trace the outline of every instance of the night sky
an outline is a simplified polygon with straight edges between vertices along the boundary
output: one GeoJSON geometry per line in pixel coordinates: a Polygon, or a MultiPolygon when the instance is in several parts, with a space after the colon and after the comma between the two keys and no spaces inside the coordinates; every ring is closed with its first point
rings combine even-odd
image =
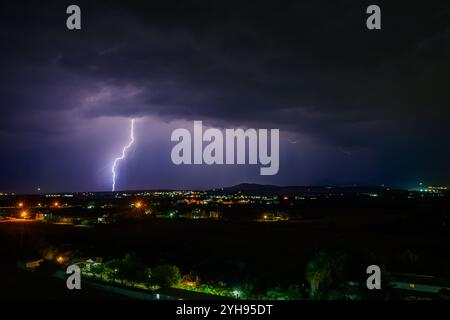
{"type": "Polygon", "coordinates": [[[111,164],[128,140],[130,118],[136,118],[136,140],[126,161],[120,164],[117,189],[206,188],[228,186],[244,182],[284,185],[382,185],[408,187],[421,182],[429,185],[450,184],[450,1],[444,1],[238,1],[83,1],[20,1],[3,1],[0,5],[0,35],[2,46],[0,54],[0,192],[34,192],[38,186],[42,192],[96,191],[111,190],[111,164]],[[174,144],[169,138],[173,129],[185,127],[192,130],[192,120],[201,120],[208,126],[222,128],[280,128],[280,171],[276,176],[259,176],[259,165],[229,166],[177,166],[171,163],[170,152],[174,144]],[[366,9],[369,4],[379,4],[382,10],[382,30],[370,31],[366,29],[366,9]],[[82,31],[69,31],[66,27],[66,6],[78,4],[82,11],[82,31]]]}

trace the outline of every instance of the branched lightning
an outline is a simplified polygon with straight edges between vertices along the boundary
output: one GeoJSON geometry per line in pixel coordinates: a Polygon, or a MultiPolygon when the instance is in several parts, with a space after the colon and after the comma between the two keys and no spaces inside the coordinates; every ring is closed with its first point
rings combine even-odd
{"type": "Polygon", "coordinates": [[[121,160],[125,159],[127,151],[133,144],[135,140],[134,135],[134,123],[135,119],[131,119],[130,142],[127,145],[123,147],[121,156],[116,158],[115,159],[111,170],[112,172],[112,192],[116,191],[115,190],[116,178],[116,168],[118,164],[121,160]]]}

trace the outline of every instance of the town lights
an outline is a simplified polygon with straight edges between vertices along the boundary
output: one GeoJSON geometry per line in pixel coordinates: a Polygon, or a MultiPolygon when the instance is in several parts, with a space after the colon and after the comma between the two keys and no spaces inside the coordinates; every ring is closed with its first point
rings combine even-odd
{"type": "Polygon", "coordinates": [[[21,211],[20,216],[22,218],[27,218],[28,216],[28,212],[26,210],[22,210],[24,211],[21,211]]]}
{"type": "Polygon", "coordinates": [[[19,202],[18,205],[19,208],[23,208],[24,204],[23,202],[19,202]]]}
{"type": "Polygon", "coordinates": [[[53,206],[55,207],[59,207],[59,202],[54,202],[53,206]]]}
{"type": "Polygon", "coordinates": [[[59,264],[63,264],[64,260],[65,259],[61,256],[58,256],[56,259],[56,260],[59,264]]]}
{"type": "Polygon", "coordinates": [[[135,204],[135,207],[139,209],[140,207],[141,209],[143,205],[141,201],[137,201],[135,204]]]}

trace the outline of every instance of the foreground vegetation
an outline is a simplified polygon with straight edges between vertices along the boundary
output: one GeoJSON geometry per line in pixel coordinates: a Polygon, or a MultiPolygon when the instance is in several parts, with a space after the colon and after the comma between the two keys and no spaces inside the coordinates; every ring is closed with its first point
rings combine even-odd
{"type": "MultiPolygon", "coordinates": [[[[373,293],[363,287],[362,277],[357,279],[351,273],[348,257],[342,253],[331,254],[320,252],[308,263],[304,272],[305,282],[298,284],[292,284],[285,286],[280,285],[269,288],[263,292],[254,283],[248,282],[232,286],[222,281],[202,281],[200,276],[191,273],[183,274],[176,265],[168,264],[162,264],[151,268],[147,266],[133,253],[128,253],[122,258],[111,259],[103,262],[78,262],[84,276],[99,281],[152,291],[157,291],[169,288],[174,288],[236,299],[285,300],[297,300],[312,299],[349,300],[374,298],[387,299],[389,290],[385,290],[381,293],[373,293]]],[[[389,288],[390,277],[388,272],[384,269],[383,288],[389,288]]],[[[58,255],[56,260],[61,262],[70,258],[58,255]]],[[[48,268],[48,259],[39,269],[48,268]]]]}

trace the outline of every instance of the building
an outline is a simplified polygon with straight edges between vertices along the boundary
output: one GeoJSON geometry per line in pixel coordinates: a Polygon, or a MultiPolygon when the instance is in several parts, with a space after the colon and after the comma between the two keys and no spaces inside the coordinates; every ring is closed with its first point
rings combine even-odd
{"type": "Polygon", "coordinates": [[[393,274],[394,279],[391,283],[392,288],[401,292],[409,299],[430,299],[439,296],[445,292],[449,292],[450,288],[450,279],[439,278],[433,276],[410,274],[393,274]]]}
{"type": "Polygon", "coordinates": [[[288,214],[284,213],[273,213],[267,212],[265,213],[264,213],[257,219],[258,221],[267,222],[284,221],[288,221],[290,218],[288,214]]]}
{"type": "Polygon", "coordinates": [[[22,261],[18,262],[18,267],[21,269],[25,270],[29,270],[33,271],[40,266],[40,265],[43,261],[43,259],[32,259],[34,260],[22,261]]]}

